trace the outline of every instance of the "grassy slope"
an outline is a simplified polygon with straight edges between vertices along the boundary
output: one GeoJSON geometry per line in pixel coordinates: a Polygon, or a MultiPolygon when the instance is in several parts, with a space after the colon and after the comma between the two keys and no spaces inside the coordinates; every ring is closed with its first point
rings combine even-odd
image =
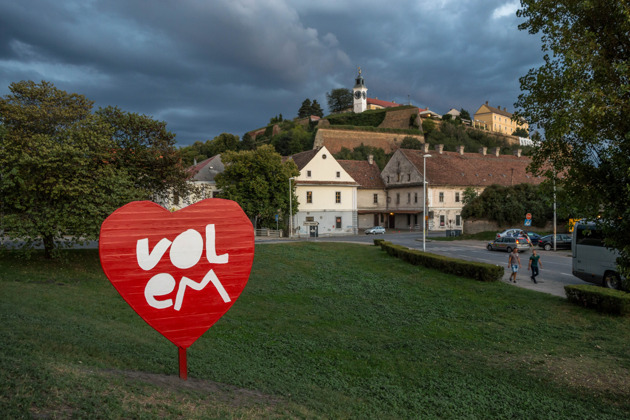
{"type": "Polygon", "coordinates": [[[630,357],[628,353],[630,321],[571,306],[565,300],[501,284],[485,284],[428,271],[388,257],[377,248],[357,245],[303,243],[258,246],[254,269],[241,298],[227,314],[188,350],[189,382],[184,384],[177,377],[177,348],[144,323],[117,294],[101,272],[96,251],[75,252],[67,263],[27,262],[0,256],[0,412],[14,418],[40,415],[115,418],[119,417],[252,418],[288,417],[329,418],[621,418],[630,415],[630,357]]]}

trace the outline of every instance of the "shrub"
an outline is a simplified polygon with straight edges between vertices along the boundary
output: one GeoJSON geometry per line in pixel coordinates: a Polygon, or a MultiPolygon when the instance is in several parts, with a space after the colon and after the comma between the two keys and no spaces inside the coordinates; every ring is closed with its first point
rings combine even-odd
{"type": "Polygon", "coordinates": [[[617,315],[630,315],[630,294],[622,291],[609,289],[592,285],[566,285],[565,292],[569,301],[583,307],[595,309],[601,312],[617,315]]]}
{"type": "Polygon", "coordinates": [[[390,242],[379,239],[374,241],[376,245],[380,245],[382,249],[390,255],[401,259],[414,265],[421,265],[428,268],[436,269],[442,272],[475,279],[479,281],[490,282],[497,281],[501,279],[504,273],[503,268],[497,265],[476,262],[472,262],[428,253],[417,250],[412,250],[400,245],[395,245],[390,242]]]}

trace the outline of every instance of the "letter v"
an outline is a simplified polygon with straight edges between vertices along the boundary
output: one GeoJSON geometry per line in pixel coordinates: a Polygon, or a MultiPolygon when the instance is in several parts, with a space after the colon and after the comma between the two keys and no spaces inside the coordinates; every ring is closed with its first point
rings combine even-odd
{"type": "Polygon", "coordinates": [[[170,246],[172,242],[165,238],[160,240],[149,254],[149,248],[148,237],[137,241],[136,253],[138,265],[145,271],[150,270],[156,266],[170,246]]]}

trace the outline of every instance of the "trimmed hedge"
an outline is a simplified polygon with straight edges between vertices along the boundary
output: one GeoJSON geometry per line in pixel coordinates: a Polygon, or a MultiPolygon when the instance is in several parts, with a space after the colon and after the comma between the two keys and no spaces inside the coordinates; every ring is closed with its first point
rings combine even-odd
{"type": "Polygon", "coordinates": [[[589,285],[566,285],[565,290],[568,301],[587,308],[592,308],[604,313],[627,316],[630,315],[630,294],[622,291],[604,288],[599,286],[589,285]]]}
{"type": "Polygon", "coordinates": [[[375,239],[373,243],[379,247],[390,255],[401,259],[414,265],[421,265],[425,267],[435,269],[445,273],[471,278],[479,281],[490,282],[498,281],[503,277],[504,273],[503,267],[491,264],[476,262],[472,262],[410,249],[400,245],[396,245],[381,239],[375,239]]]}

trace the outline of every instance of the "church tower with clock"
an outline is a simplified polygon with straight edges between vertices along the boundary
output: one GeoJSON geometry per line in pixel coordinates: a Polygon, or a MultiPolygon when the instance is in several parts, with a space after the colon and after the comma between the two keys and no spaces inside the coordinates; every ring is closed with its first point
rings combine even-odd
{"type": "Polygon", "coordinates": [[[361,74],[361,68],[358,69],[358,74],[355,85],[353,89],[353,109],[354,113],[361,113],[367,109],[367,89],[365,86],[364,80],[361,74]]]}

